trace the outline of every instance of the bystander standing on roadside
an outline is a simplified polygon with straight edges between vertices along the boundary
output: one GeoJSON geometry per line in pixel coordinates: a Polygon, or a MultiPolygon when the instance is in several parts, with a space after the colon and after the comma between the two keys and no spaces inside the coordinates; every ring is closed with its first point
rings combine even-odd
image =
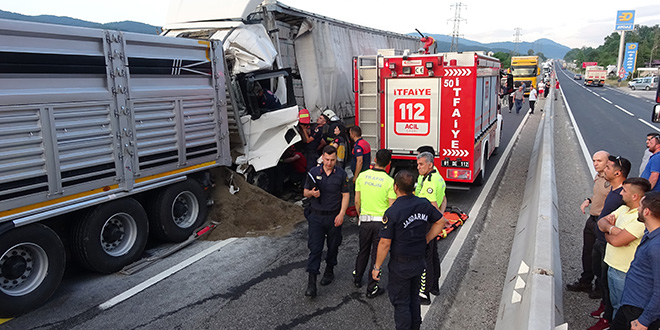
{"type": "Polygon", "coordinates": [[[544,98],[545,83],[544,83],[542,79],[538,84],[538,92],[539,98],[544,98]]]}
{"type": "Polygon", "coordinates": [[[621,194],[625,204],[609,215],[600,219],[598,223],[598,229],[606,235],[607,244],[604,261],[608,266],[608,283],[610,295],[610,299],[613,309],[613,315],[617,315],[616,314],[621,305],[621,299],[624,288],[625,278],[636,249],[640,242],[641,238],[644,233],[644,224],[638,221],[638,211],[639,203],[644,194],[650,190],[650,185],[648,180],[636,177],[626,179],[623,183],[623,188],[621,194]]]}
{"type": "Polygon", "coordinates": [[[531,86],[530,88],[529,101],[530,110],[530,114],[534,114],[535,107],[535,103],[537,99],[537,91],[534,86],[531,86]]]}
{"type": "Polygon", "coordinates": [[[656,136],[649,138],[647,135],[647,142],[648,150],[652,153],[644,170],[641,175],[641,177],[647,179],[651,184],[652,190],[656,191],[660,191],[660,185],[657,184],[660,176],[660,136],[656,136]]]}
{"type": "MultiPolygon", "coordinates": [[[[613,316],[613,312],[611,303],[609,299],[609,288],[607,275],[608,267],[604,260],[607,241],[603,232],[596,229],[596,240],[592,252],[592,267],[598,279],[601,290],[602,299],[599,308],[590,314],[592,317],[599,318],[599,321],[593,326],[588,330],[604,330],[608,328],[613,316]]],[[[599,219],[613,212],[624,204],[621,194],[623,183],[627,177],[631,168],[631,164],[627,159],[610,155],[604,171],[605,178],[610,182],[611,189],[606,198],[599,219]]]]}
{"type": "Polygon", "coordinates": [[[520,110],[521,110],[524,103],[524,85],[521,85],[514,93],[514,98],[516,114],[519,114],[520,110]]]}
{"type": "Polygon", "coordinates": [[[646,231],[638,246],[626,276],[624,288],[621,300],[621,307],[617,313],[611,325],[611,330],[626,330],[630,329],[637,330],[658,330],[660,326],[660,237],[660,202],[660,192],[647,192],[639,205],[638,215],[639,221],[644,223],[646,231]]]}
{"type": "Polygon", "coordinates": [[[560,92],[560,84],[558,79],[556,78],[554,79],[556,80],[555,87],[554,100],[557,100],[557,97],[560,92]]]}
{"type": "Polygon", "coordinates": [[[595,228],[600,214],[603,208],[606,197],[611,188],[610,183],[605,179],[604,171],[608,161],[609,153],[605,151],[598,151],[592,156],[593,166],[597,173],[593,181],[593,192],[591,196],[584,199],[580,207],[583,214],[588,206],[589,208],[589,216],[586,221],[583,231],[582,264],[582,272],[579,279],[573,283],[567,284],[566,287],[568,291],[583,291],[589,293],[590,298],[595,299],[601,298],[601,293],[598,281],[595,281],[595,288],[592,289],[592,282],[595,277],[599,277],[600,273],[594,273],[592,258],[592,252],[596,236],[595,228]]]}
{"type": "Polygon", "coordinates": [[[652,139],[656,139],[656,143],[660,139],[660,135],[657,133],[648,133],[646,137],[646,143],[645,141],[646,148],[643,155],[639,171],[639,176],[641,177],[643,172],[647,165],[651,155],[654,154],[650,151],[649,146],[650,144],[652,139]]]}

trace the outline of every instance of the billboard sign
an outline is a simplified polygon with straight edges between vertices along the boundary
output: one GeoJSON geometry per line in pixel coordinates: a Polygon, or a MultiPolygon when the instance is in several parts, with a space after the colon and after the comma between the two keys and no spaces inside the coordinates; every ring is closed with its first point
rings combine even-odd
{"type": "Polygon", "coordinates": [[[617,16],[615,26],[615,31],[632,31],[634,27],[634,22],[635,10],[621,10],[617,12],[617,16]]]}
{"type": "Polygon", "coordinates": [[[638,43],[626,43],[625,50],[625,55],[623,63],[623,67],[625,71],[625,78],[635,70],[637,53],[638,53],[638,43]]]}
{"type": "Polygon", "coordinates": [[[596,62],[583,62],[582,64],[582,68],[585,68],[591,66],[596,66],[599,64],[596,62]]]}

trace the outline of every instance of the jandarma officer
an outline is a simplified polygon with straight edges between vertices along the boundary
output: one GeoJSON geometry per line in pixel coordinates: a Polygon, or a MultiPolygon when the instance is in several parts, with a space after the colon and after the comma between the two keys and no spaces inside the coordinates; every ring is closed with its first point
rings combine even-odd
{"type": "Polygon", "coordinates": [[[443,214],[427,200],[412,195],[415,181],[413,174],[403,169],[394,178],[394,188],[397,198],[390,208],[386,211],[383,220],[384,227],[381,231],[377,256],[372,275],[375,280],[379,280],[381,268],[387,253],[391,251],[390,261],[388,266],[389,276],[387,288],[390,300],[394,307],[396,329],[419,329],[421,322],[420,299],[419,293],[420,285],[420,277],[426,266],[425,262],[426,244],[440,233],[444,225],[443,214]],[[427,223],[434,223],[428,231],[427,223]]]}
{"type": "Polygon", "coordinates": [[[345,213],[348,207],[349,201],[348,177],[345,171],[335,166],[337,159],[336,148],[332,146],[327,146],[323,148],[322,160],[323,164],[313,168],[309,172],[304,188],[304,196],[310,199],[310,204],[305,213],[308,223],[308,247],[310,251],[307,267],[309,275],[308,285],[305,294],[306,296],[315,297],[317,293],[316,281],[320,266],[323,248],[326,238],[328,248],[325,271],[320,283],[324,285],[330,284],[334,278],[333,268],[337,263],[337,255],[342,239],[342,225],[345,213]]]}

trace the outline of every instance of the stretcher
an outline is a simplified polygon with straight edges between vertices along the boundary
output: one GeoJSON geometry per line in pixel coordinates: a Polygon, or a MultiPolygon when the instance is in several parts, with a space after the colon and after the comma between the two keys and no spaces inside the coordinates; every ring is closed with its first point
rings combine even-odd
{"type": "Polygon", "coordinates": [[[459,227],[468,219],[468,215],[457,207],[449,206],[445,209],[444,218],[448,220],[443,229],[438,235],[436,239],[438,240],[442,238],[446,238],[448,235],[450,233],[459,227]]]}

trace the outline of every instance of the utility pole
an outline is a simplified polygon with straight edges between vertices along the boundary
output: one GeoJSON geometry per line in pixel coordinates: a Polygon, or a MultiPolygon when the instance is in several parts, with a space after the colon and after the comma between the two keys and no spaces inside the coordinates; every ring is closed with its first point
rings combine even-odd
{"type": "Polygon", "coordinates": [[[461,7],[467,7],[463,3],[457,2],[449,7],[455,9],[455,15],[453,19],[449,19],[448,21],[453,21],[452,44],[451,42],[450,52],[457,52],[458,50],[459,39],[461,36],[459,32],[460,21],[466,21],[466,19],[460,17],[461,7]]]}
{"type": "Polygon", "coordinates": [[[518,27],[513,30],[515,31],[514,38],[514,55],[517,53],[519,53],[519,45],[521,42],[520,38],[522,34],[521,35],[522,28],[521,28],[518,27]]]}

